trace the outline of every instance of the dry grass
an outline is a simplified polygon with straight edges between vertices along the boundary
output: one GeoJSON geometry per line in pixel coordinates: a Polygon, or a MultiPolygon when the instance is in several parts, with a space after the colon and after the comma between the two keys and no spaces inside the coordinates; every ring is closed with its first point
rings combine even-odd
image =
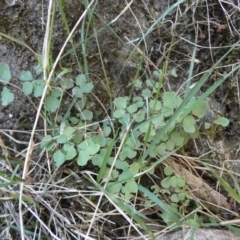
{"type": "MultiPolygon", "coordinates": [[[[44,136],[49,130],[48,122],[44,119],[45,129],[39,130],[38,125],[46,94],[59,61],[68,42],[76,32],[77,28],[86,21],[87,9],[82,13],[62,47],[49,73],[50,39],[50,27],[53,2],[49,0],[48,17],[46,23],[46,31],[43,49],[43,68],[46,87],[38,106],[34,124],[31,132],[21,132],[30,135],[28,147],[20,152],[5,145],[4,140],[0,139],[0,144],[2,149],[0,181],[7,186],[2,186],[0,192],[1,205],[0,216],[1,239],[62,239],[114,239],[151,239],[124,209],[105,191],[108,182],[106,180],[101,186],[96,181],[96,169],[79,170],[69,163],[57,169],[52,162],[52,156],[41,150],[39,146],[42,141],[36,142],[36,135],[44,136]],[[22,160],[22,166],[16,165],[14,159],[22,160]],[[8,152],[14,153],[14,158],[9,156],[8,152]],[[4,177],[3,172],[7,173],[4,177]]],[[[153,50],[158,52],[154,58],[152,51],[145,55],[148,50],[143,28],[132,7],[134,1],[124,2],[124,8],[110,23],[119,23],[126,12],[130,11],[137,27],[142,33],[138,40],[143,38],[144,44],[142,51],[135,39],[121,39],[143,56],[146,70],[154,68],[166,68],[166,72],[175,67],[183,71],[190,69],[191,63],[194,70],[180,76],[187,81],[174,84],[170,76],[166,74],[165,87],[183,94],[186,86],[190,86],[210,68],[204,65],[204,57],[200,54],[195,54],[202,51],[207,57],[207,64],[214,64],[223,53],[222,49],[228,49],[239,35],[240,24],[238,27],[236,17],[239,13],[240,5],[239,1],[182,1],[184,3],[176,8],[173,15],[166,15],[162,23],[158,23],[154,26],[156,19],[152,14],[158,10],[147,8],[148,4],[143,1],[146,5],[146,12],[150,13],[153,28],[149,28],[154,42],[159,36],[158,45],[153,50]],[[225,45],[217,46],[217,36],[224,38],[223,34],[228,34],[232,40],[225,45]],[[217,12],[212,16],[212,9],[222,9],[221,13],[217,12]],[[163,36],[160,31],[164,31],[170,36],[163,36]],[[190,32],[185,32],[188,27],[190,32]],[[173,44],[168,44],[170,39],[173,44]],[[162,58],[161,53],[167,58],[162,58]],[[181,34],[183,30],[185,34],[181,34]]],[[[201,214],[202,219],[211,218],[216,224],[223,225],[227,224],[238,227],[239,221],[232,221],[217,214],[220,207],[225,209],[227,214],[233,217],[239,217],[231,208],[233,204],[238,205],[237,201],[231,196],[233,202],[222,205],[218,204],[219,196],[223,197],[227,202],[226,193],[215,178],[214,186],[208,186],[218,195],[213,203],[210,199],[202,199],[195,193],[195,189],[189,184],[191,193],[198,206],[182,209],[180,221],[195,213],[201,214]],[[219,209],[215,212],[207,203],[214,205],[219,209]]],[[[144,219],[154,235],[160,235],[171,231],[176,228],[175,224],[167,226],[155,218],[159,216],[159,209],[155,203],[149,209],[144,205],[147,199],[145,194],[138,192],[130,203],[122,199],[116,199],[124,203],[129,204],[132,208],[156,219],[144,219]]],[[[199,159],[203,159],[201,147],[207,139],[206,135],[193,144],[189,153],[196,152],[198,157],[191,158],[175,156],[175,161],[172,165],[176,172],[179,167],[187,169],[189,176],[198,176],[200,182],[205,174],[210,178],[209,169],[201,164],[199,159]],[[184,160],[179,164],[179,158],[184,160]]],[[[208,164],[217,171],[224,180],[230,175],[235,182],[236,194],[239,187],[237,181],[238,174],[230,170],[225,166],[232,161],[237,162],[237,159],[233,160],[226,159],[220,166],[214,163],[208,164]]],[[[216,69],[216,74],[222,76],[238,63],[230,61],[216,69]]],[[[159,175],[146,174],[151,184],[159,184],[162,174],[163,165],[159,165],[159,175]]],[[[0,130],[5,137],[16,144],[27,144],[12,137],[14,130],[0,130]]],[[[213,149],[210,153],[206,151],[207,158],[220,149],[213,149]]],[[[169,197],[163,194],[159,194],[166,202],[170,202],[169,197]]],[[[240,102],[239,95],[239,84],[236,80],[238,102],[240,102]]],[[[115,153],[116,162],[121,146],[115,153]]],[[[88,5],[89,10],[94,2],[93,0],[88,5]]],[[[233,74],[232,78],[234,82],[237,77],[233,74]]],[[[183,220],[182,229],[186,227],[183,220]]],[[[164,164],[171,165],[169,160],[164,164]]],[[[214,148],[211,141],[209,147],[214,148]]],[[[131,126],[125,132],[126,136],[131,126]]],[[[106,106],[98,99],[103,107],[106,106]]],[[[124,144],[124,137],[120,143],[124,144]]]]}

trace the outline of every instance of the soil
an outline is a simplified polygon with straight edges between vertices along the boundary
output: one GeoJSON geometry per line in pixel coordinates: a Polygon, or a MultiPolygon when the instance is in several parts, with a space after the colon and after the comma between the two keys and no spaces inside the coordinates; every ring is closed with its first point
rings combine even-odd
{"type": "MultiPolygon", "coordinates": [[[[191,57],[196,45],[197,50],[192,82],[197,82],[201,75],[211,67],[240,37],[236,29],[240,29],[239,10],[231,5],[224,2],[212,0],[208,1],[198,1],[197,5],[190,3],[181,4],[179,8],[172,11],[165,17],[164,21],[154,26],[151,32],[138,47],[150,60],[145,59],[141,68],[142,55],[133,53],[134,45],[152,25],[157,18],[176,1],[161,1],[157,0],[149,1],[133,1],[131,8],[118,17],[126,6],[126,1],[99,0],[96,5],[93,25],[85,27],[88,36],[86,46],[86,53],[82,54],[82,46],[76,47],[76,53],[81,65],[80,70],[72,53],[60,61],[59,67],[72,67],[73,71],[70,76],[75,76],[84,70],[84,59],[88,61],[89,76],[96,86],[95,93],[106,106],[109,104],[109,96],[100,82],[108,79],[112,97],[128,94],[128,86],[137,78],[146,79],[151,75],[156,66],[160,69],[164,68],[165,59],[168,58],[168,71],[175,69],[178,76],[167,75],[164,84],[165,89],[182,93],[185,89],[183,85],[187,78],[191,57]],[[228,9],[231,14],[230,19],[223,10],[228,9]],[[169,44],[173,43],[169,56],[167,51],[169,44]],[[114,22],[106,26],[110,21],[114,22]]],[[[39,99],[26,97],[19,89],[21,85],[19,77],[21,71],[28,70],[34,73],[34,68],[38,63],[36,55],[24,46],[3,36],[0,40],[0,60],[10,66],[12,78],[10,88],[15,95],[14,103],[4,107],[0,105],[0,125],[1,137],[5,145],[9,147],[9,155],[14,156],[19,152],[27,148],[27,144],[34,121],[39,99]]],[[[234,171],[239,172],[240,165],[237,160],[240,154],[239,138],[240,138],[239,118],[240,116],[238,71],[230,77],[209,98],[210,111],[208,121],[220,115],[227,117],[230,121],[230,125],[225,128],[217,129],[212,136],[203,136],[190,147],[186,147],[185,151],[191,156],[198,157],[203,155],[221,167],[224,160],[232,160],[234,171]],[[205,155],[206,151],[211,153],[205,155]]],[[[26,44],[37,54],[41,54],[43,44],[48,4],[47,0],[40,1],[36,0],[6,0],[0,2],[0,32],[9,35],[26,44]]],[[[239,49],[232,51],[227,58],[223,60],[201,90],[203,92],[216,81],[219,76],[231,71],[232,65],[239,63],[239,49]]],[[[68,35],[65,29],[59,10],[56,11],[52,48],[52,58],[55,59],[68,35]]],[[[63,1],[65,13],[71,30],[84,10],[83,4],[76,0],[63,1]]],[[[81,27],[74,34],[73,43],[78,44],[81,37],[81,27]]],[[[41,140],[43,132],[36,136],[36,143],[41,140]]],[[[39,131],[43,129],[43,121],[41,120],[38,127],[39,131]]],[[[72,45],[68,44],[65,53],[70,50],[72,45]]],[[[35,78],[40,77],[35,74],[35,78]]]]}

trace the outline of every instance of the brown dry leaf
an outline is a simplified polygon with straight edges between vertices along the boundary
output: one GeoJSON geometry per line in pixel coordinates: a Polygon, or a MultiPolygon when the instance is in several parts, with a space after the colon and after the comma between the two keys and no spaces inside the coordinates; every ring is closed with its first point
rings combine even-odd
{"type": "Polygon", "coordinates": [[[228,209],[230,210],[231,209],[230,205],[227,201],[227,198],[215,190],[210,187],[202,178],[194,176],[191,172],[186,169],[181,165],[177,163],[175,159],[169,158],[166,162],[174,169],[177,174],[185,178],[186,184],[187,184],[194,195],[196,197],[200,200],[199,201],[203,200],[205,202],[202,202],[207,208],[213,212],[217,212],[222,208],[228,209]]]}

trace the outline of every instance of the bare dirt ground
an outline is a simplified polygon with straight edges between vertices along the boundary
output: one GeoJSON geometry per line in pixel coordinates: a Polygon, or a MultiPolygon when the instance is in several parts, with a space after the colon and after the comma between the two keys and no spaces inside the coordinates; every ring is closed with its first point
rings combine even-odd
{"type": "MultiPolygon", "coordinates": [[[[168,61],[168,71],[175,69],[178,76],[166,76],[164,88],[173,91],[185,91],[181,87],[187,78],[191,58],[195,45],[197,49],[193,82],[197,82],[201,74],[208,70],[239,38],[240,27],[239,14],[239,3],[235,1],[210,1],[187,1],[165,17],[163,22],[156,25],[138,48],[149,58],[144,60],[138,77],[144,80],[157,68],[163,69],[168,48],[172,43],[171,52],[168,61]]],[[[95,93],[104,104],[108,105],[108,94],[103,94],[104,90],[100,83],[107,76],[111,84],[112,91],[114,96],[121,96],[128,93],[128,86],[132,81],[137,70],[141,54],[128,58],[137,39],[141,38],[154,22],[171,5],[176,1],[133,1],[130,7],[122,16],[118,17],[126,6],[126,1],[99,0],[95,10],[95,19],[94,28],[90,29],[88,33],[89,37],[85,56],[83,56],[81,46],[75,49],[80,62],[86,57],[92,81],[98,86],[95,93]],[[106,23],[112,22],[111,28],[106,27],[106,23]],[[93,36],[95,33],[98,37],[98,44],[93,36]],[[103,59],[100,58],[100,50],[103,59]]],[[[29,137],[35,117],[37,107],[39,100],[34,98],[30,99],[23,94],[17,87],[21,88],[19,77],[20,71],[27,70],[34,72],[34,68],[37,64],[36,56],[24,46],[1,35],[0,44],[0,62],[6,63],[10,66],[12,77],[10,89],[15,93],[14,103],[6,107],[0,106],[0,134],[5,146],[9,146],[9,154],[13,157],[26,148],[29,137]]],[[[189,144],[185,150],[185,154],[194,157],[204,156],[218,166],[222,166],[224,160],[232,160],[235,171],[239,171],[239,140],[240,136],[239,119],[240,115],[239,98],[239,73],[235,73],[221,85],[217,91],[209,97],[210,108],[209,119],[213,115],[221,115],[229,118],[231,124],[226,128],[218,129],[210,135],[202,134],[201,138],[189,144]]],[[[6,0],[0,2],[0,32],[13,37],[25,43],[37,54],[41,55],[45,30],[48,1],[29,0],[25,1],[17,0],[6,0]]],[[[239,49],[233,51],[215,71],[201,90],[203,92],[213,83],[219,75],[223,75],[230,71],[233,64],[239,64],[239,49]]],[[[56,57],[67,36],[60,14],[56,11],[52,48],[52,58],[56,57]]],[[[82,13],[84,8],[80,1],[72,0],[64,2],[64,8],[69,27],[72,28],[82,13]]],[[[60,61],[60,66],[73,68],[72,77],[80,72],[72,54],[60,61]]],[[[81,30],[79,27],[74,36],[74,44],[78,44],[81,30]]],[[[44,134],[40,131],[35,140],[39,142],[44,134]]],[[[39,130],[43,130],[43,122],[39,121],[39,130]]],[[[66,207],[69,203],[65,200],[62,207],[66,207]]],[[[66,51],[72,48],[69,43],[66,51]]],[[[116,228],[122,225],[116,222],[116,228]]],[[[122,231],[118,229],[117,233],[121,235],[122,231]]],[[[113,235],[108,237],[118,237],[113,235]]]]}

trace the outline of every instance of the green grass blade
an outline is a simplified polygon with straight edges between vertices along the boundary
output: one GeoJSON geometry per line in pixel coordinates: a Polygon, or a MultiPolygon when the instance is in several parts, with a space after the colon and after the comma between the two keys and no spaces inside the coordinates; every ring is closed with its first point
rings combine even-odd
{"type": "Polygon", "coordinates": [[[118,137],[118,131],[115,135],[115,136],[110,145],[108,146],[107,151],[104,157],[104,159],[99,171],[97,178],[97,182],[100,183],[100,182],[103,178],[104,174],[105,174],[108,161],[113,149],[116,139],[117,135],[118,137]]]}
{"type": "Polygon", "coordinates": [[[230,226],[227,226],[229,229],[230,230],[239,236],[240,236],[240,228],[239,227],[228,225],[230,226]]]}
{"type": "MultiPolygon", "coordinates": [[[[58,7],[64,24],[64,26],[68,35],[70,34],[70,30],[66,16],[64,10],[62,2],[64,0],[57,0],[58,7]]],[[[79,71],[81,71],[81,65],[78,58],[74,45],[72,37],[69,41],[72,47],[72,50],[74,55],[77,62],[78,68],[79,66],[79,71]]]]}
{"type": "Polygon", "coordinates": [[[14,176],[9,176],[7,173],[0,171],[0,176],[7,179],[8,180],[12,181],[13,183],[14,181],[14,184],[21,182],[25,182],[26,181],[18,177],[14,176]]]}
{"type": "Polygon", "coordinates": [[[180,222],[181,214],[164,202],[160,200],[157,196],[141,185],[139,185],[139,190],[143,192],[150,200],[159,206],[162,211],[166,213],[170,216],[171,216],[171,220],[175,222],[178,225],[180,225],[180,222]]]}
{"type": "Polygon", "coordinates": [[[0,156],[0,161],[10,162],[12,164],[16,164],[22,166],[24,166],[24,161],[17,158],[10,157],[6,158],[5,156],[1,155],[0,156]]]}
{"type": "MultiPolygon", "coordinates": [[[[38,205],[35,201],[27,197],[23,196],[22,199],[24,202],[29,203],[36,205],[38,205]]],[[[10,197],[14,199],[19,200],[19,195],[17,194],[10,194],[10,197]]]]}
{"type": "Polygon", "coordinates": [[[11,182],[0,183],[0,188],[6,187],[9,186],[18,184],[18,182],[11,181],[11,182]]]}
{"type": "Polygon", "coordinates": [[[126,213],[137,223],[148,233],[151,238],[151,239],[155,239],[155,238],[152,232],[148,226],[146,224],[143,219],[148,219],[145,215],[141,213],[125,202],[115,197],[105,189],[101,188],[103,187],[98,186],[102,192],[116,204],[121,210],[122,211],[126,213]]]}
{"type": "Polygon", "coordinates": [[[146,224],[142,218],[146,218],[145,216],[135,209],[134,209],[128,204],[124,203],[120,200],[116,198],[112,199],[118,206],[119,207],[131,217],[137,223],[141,226],[143,230],[144,230],[148,233],[152,240],[156,239],[155,238],[151,230],[146,224]]]}

